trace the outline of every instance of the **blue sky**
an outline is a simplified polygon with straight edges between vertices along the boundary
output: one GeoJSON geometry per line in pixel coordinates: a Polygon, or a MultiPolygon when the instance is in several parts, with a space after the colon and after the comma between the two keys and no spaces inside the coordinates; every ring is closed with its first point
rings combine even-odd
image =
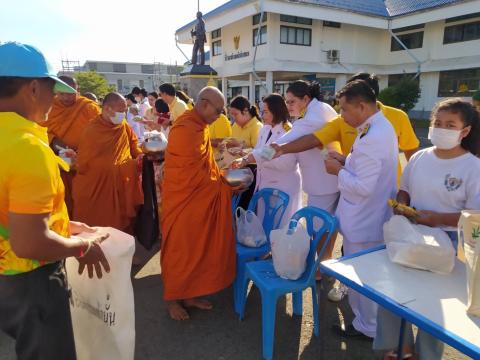
{"type": "MultiPolygon", "coordinates": [[[[86,0],[78,1],[56,0],[0,0],[0,41],[18,41],[37,46],[48,58],[56,69],[60,70],[62,59],[77,60],[82,63],[86,60],[105,60],[135,62],[148,62],[159,61],[169,63],[183,63],[185,59],[175,46],[174,31],[194,19],[197,8],[197,0],[177,0],[173,1],[157,0],[131,1],[123,0],[86,0]]],[[[200,0],[200,9],[205,13],[226,2],[226,0],[200,0]]],[[[191,50],[191,46],[184,46],[183,48],[188,55],[191,50]]]]}

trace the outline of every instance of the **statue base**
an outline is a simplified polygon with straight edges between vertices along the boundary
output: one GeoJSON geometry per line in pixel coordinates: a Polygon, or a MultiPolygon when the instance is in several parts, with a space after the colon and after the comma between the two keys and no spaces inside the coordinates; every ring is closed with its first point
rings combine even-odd
{"type": "Polygon", "coordinates": [[[180,73],[180,77],[179,81],[181,89],[187,93],[195,101],[197,97],[200,90],[207,86],[213,86],[218,87],[217,72],[212,68],[208,65],[195,65],[191,64],[186,66],[182,72],[180,73]]]}
{"type": "Polygon", "coordinates": [[[211,76],[211,75],[215,76],[219,74],[209,65],[188,64],[183,70],[180,74],[180,76],[195,75],[206,75],[211,76]]]}

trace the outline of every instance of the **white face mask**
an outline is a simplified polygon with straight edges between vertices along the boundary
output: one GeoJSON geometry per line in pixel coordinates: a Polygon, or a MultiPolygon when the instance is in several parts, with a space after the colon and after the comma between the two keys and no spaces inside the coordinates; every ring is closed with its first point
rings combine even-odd
{"type": "Polygon", "coordinates": [[[115,112],[115,115],[111,117],[110,118],[110,119],[112,123],[117,125],[122,123],[123,119],[125,118],[125,114],[122,112],[115,112]]]}
{"type": "Polygon", "coordinates": [[[461,143],[460,134],[461,136],[461,130],[455,130],[430,127],[428,137],[431,141],[433,145],[440,149],[445,150],[449,150],[455,147],[461,143]]]}
{"type": "Polygon", "coordinates": [[[142,99],[139,97],[135,97],[135,100],[138,102],[136,103],[141,103],[142,99]]]}

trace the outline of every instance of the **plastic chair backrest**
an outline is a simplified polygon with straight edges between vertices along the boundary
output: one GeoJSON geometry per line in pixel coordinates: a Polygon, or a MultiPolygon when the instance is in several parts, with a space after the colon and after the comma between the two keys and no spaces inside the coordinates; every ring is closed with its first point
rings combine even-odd
{"type": "Polygon", "coordinates": [[[257,211],[260,200],[263,200],[264,214],[262,224],[268,239],[271,231],[278,228],[280,226],[281,222],[289,203],[289,195],[281,190],[270,188],[263,188],[255,193],[252,197],[249,204],[248,209],[258,214],[257,211]]]}
{"type": "Polygon", "coordinates": [[[307,266],[305,272],[301,277],[310,279],[314,277],[319,263],[327,246],[337,227],[338,223],[337,218],[333,216],[326,211],[312,206],[308,206],[299,210],[292,216],[290,226],[295,226],[302,218],[306,220],[306,225],[307,231],[311,238],[310,249],[307,258],[307,266]],[[327,236],[317,258],[317,252],[318,244],[326,232],[327,236]],[[315,232],[315,219],[319,219],[323,221],[322,226],[315,232]]]}

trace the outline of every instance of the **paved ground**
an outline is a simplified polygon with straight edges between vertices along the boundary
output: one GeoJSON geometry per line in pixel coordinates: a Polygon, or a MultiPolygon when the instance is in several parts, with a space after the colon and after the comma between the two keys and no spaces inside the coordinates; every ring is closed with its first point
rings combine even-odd
{"type": "MultiPolygon", "coordinates": [[[[212,297],[215,307],[211,312],[192,311],[190,321],[180,323],[170,320],[162,300],[162,288],[160,278],[159,256],[157,251],[143,254],[144,265],[133,270],[136,314],[136,360],[160,359],[191,360],[232,360],[261,359],[262,350],[261,343],[261,301],[258,291],[252,290],[248,299],[245,321],[239,321],[232,308],[232,290],[228,289],[212,297]]],[[[371,359],[375,357],[368,342],[356,340],[350,341],[343,341],[335,336],[330,329],[332,323],[351,319],[351,313],[345,300],[338,304],[329,303],[325,296],[333,284],[325,280],[319,290],[320,300],[320,328],[321,334],[319,338],[313,337],[313,325],[311,311],[311,298],[309,293],[304,294],[304,317],[292,316],[291,302],[290,298],[280,300],[278,304],[274,355],[276,359],[299,359],[306,360],[333,359],[337,360],[350,359],[371,359]]],[[[11,360],[15,358],[12,341],[0,333],[0,360],[11,360]]],[[[447,347],[444,359],[453,360],[468,359],[455,350],[447,347]]],[[[426,129],[417,129],[423,141],[426,137],[426,129]]],[[[335,255],[339,256],[340,238],[336,245],[335,255]]]]}
{"type": "MultiPolygon", "coordinates": [[[[144,254],[146,265],[134,269],[133,280],[135,295],[136,321],[136,344],[135,359],[140,360],[160,359],[191,360],[232,360],[261,359],[262,350],[261,343],[261,301],[258,291],[252,290],[248,299],[245,321],[239,321],[232,308],[232,290],[228,289],[212,297],[216,308],[210,312],[192,311],[190,321],[181,323],[170,320],[162,300],[162,288],[160,278],[159,256],[157,251],[144,254]]],[[[370,343],[358,340],[344,341],[336,337],[329,329],[334,322],[352,319],[346,300],[337,305],[326,300],[326,294],[333,284],[325,280],[319,290],[320,298],[319,313],[321,334],[319,338],[313,337],[313,325],[311,311],[311,298],[309,293],[304,293],[304,317],[292,316],[291,298],[281,299],[278,305],[277,314],[275,345],[275,359],[297,359],[308,360],[333,359],[337,360],[350,359],[373,359],[376,355],[372,352],[370,343]]],[[[12,341],[0,334],[0,360],[15,360],[12,341]]],[[[453,360],[468,359],[449,347],[443,359],[453,360]]],[[[335,253],[339,253],[340,242],[338,240],[335,253]]]]}

